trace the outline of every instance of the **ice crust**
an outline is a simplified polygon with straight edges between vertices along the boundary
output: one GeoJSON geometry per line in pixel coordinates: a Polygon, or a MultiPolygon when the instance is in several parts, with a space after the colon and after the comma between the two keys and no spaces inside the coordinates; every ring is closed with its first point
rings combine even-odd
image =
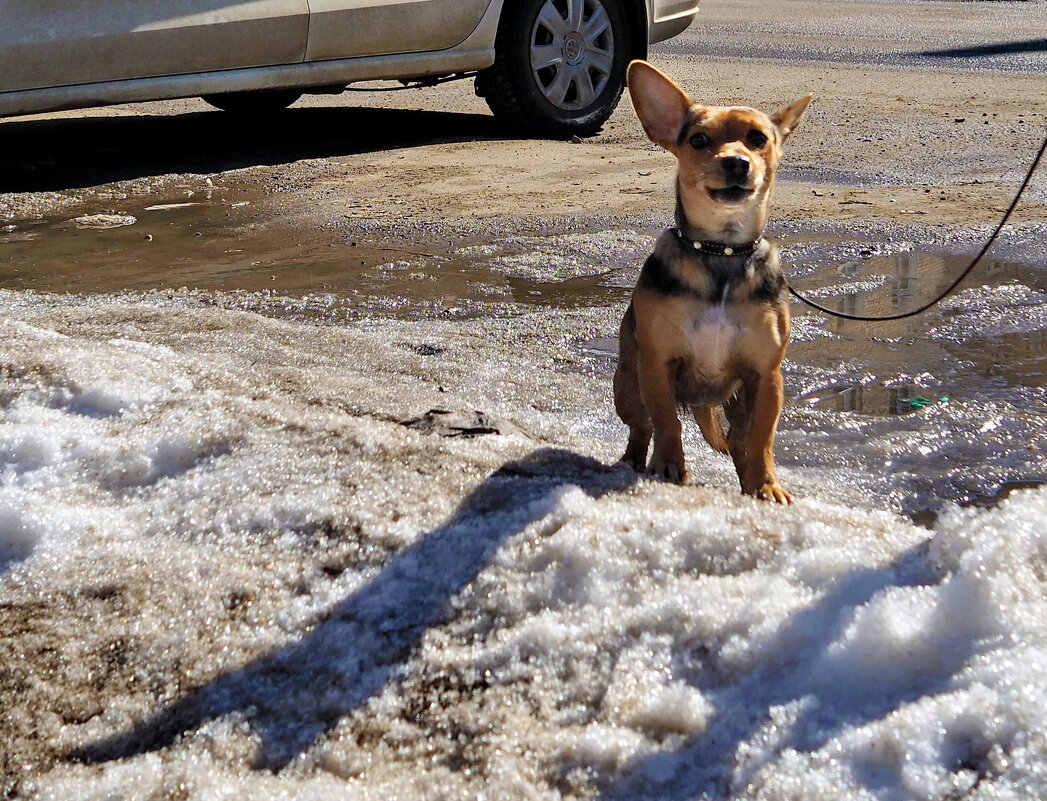
{"type": "Polygon", "coordinates": [[[914,419],[859,421],[851,430],[813,412],[790,410],[784,423],[784,479],[799,498],[783,509],[739,496],[730,464],[687,437],[695,479],[685,488],[648,481],[615,464],[622,442],[605,379],[593,378],[574,342],[614,332],[613,314],[583,309],[471,322],[363,322],[350,327],[308,326],[166,298],[62,299],[0,291],[0,565],[0,774],[13,797],[52,799],[762,799],[766,800],[1047,799],[1047,489],[1018,492],[992,510],[947,506],[931,531],[898,516],[902,496],[947,497],[954,485],[928,480],[907,456],[916,440],[942,454],[972,447],[975,431],[987,465],[1017,437],[1036,444],[1043,428],[1000,407],[947,405],[914,419]],[[480,409],[513,421],[525,434],[447,440],[398,425],[430,408],[480,409]]]}

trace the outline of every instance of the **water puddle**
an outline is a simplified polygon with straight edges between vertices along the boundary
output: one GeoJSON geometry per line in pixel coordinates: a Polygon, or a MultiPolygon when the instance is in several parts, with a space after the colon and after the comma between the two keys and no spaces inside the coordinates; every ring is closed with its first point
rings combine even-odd
{"type": "MultiPolygon", "coordinates": [[[[793,310],[796,332],[788,354],[790,361],[811,367],[819,374],[803,380],[793,399],[800,403],[843,413],[902,416],[939,403],[983,397],[987,394],[1020,406],[1035,405],[1038,394],[1008,391],[1045,387],[1044,355],[1047,351],[1047,271],[1033,265],[989,260],[978,266],[952,297],[918,317],[888,322],[863,322],[831,318],[795,302],[793,310]]],[[[794,272],[793,285],[820,304],[850,314],[884,316],[910,311],[939,295],[969,263],[969,257],[907,249],[834,263],[809,263],[801,246],[795,255],[786,250],[786,267],[794,272]]]]}
{"type": "Polygon", "coordinates": [[[556,237],[513,237],[494,245],[484,241],[429,241],[422,244],[378,241],[330,230],[295,228],[260,221],[252,203],[233,196],[186,201],[177,197],[139,207],[83,217],[9,226],[0,232],[0,285],[6,289],[85,294],[182,289],[255,295],[253,307],[264,313],[341,321],[347,316],[475,316],[496,313],[508,306],[598,306],[624,297],[625,290],[609,290],[601,282],[608,273],[649,247],[651,238],[625,232],[597,232],[556,237]]]}
{"type": "Polygon", "coordinates": [[[616,364],[619,352],[618,338],[614,337],[599,337],[583,340],[578,346],[578,350],[583,355],[599,359],[610,360],[616,364]]]}

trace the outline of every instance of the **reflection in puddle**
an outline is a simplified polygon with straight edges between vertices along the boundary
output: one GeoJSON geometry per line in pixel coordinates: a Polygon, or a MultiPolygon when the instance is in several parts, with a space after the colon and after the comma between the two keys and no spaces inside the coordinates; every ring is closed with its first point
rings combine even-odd
{"type": "MultiPolygon", "coordinates": [[[[793,396],[812,408],[877,415],[903,415],[951,397],[955,400],[978,399],[1010,387],[1041,387],[1045,385],[1043,357],[1047,350],[1047,332],[1042,324],[1042,293],[1047,291],[1047,272],[1030,265],[986,261],[964,283],[949,300],[914,318],[883,322],[850,321],[827,317],[796,302],[792,311],[795,319],[807,318],[831,336],[792,341],[788,359],[834,376],[828,381],[802,382],[793,396]],[[905,380],[904,376],[923,375],[919,385],[905,380]]],[[[821,266],[797,282],[801,292],[819,295],[819,303],[849,314],[886,316],[914,309],[939,295],[969,263],[968,257],[910,251],[821,266]]],[[[1027,405],[1029,400],[1017,393],[1006,401],[1027,405]]]]}
{"type": "MultiPolygon", "coordinates": [[[[918,251],[906,251],[859,260],[849,260],[837,266],[830,264],[821,265],[812,273],[793,283],[801,293],[818,299],[819,304],[846,314],[882,317],[908,312],[938,297],[969,264],[970,257],[918,251]]],[[[986,260],[954,291],[952,297],[968,288],[987,285],[1022,284],[1042,291],[1046,288],[1043,270],[1027,265],[986,260]]],[[[852,335],[860,333],[881,337],[928,331],[927,319],[942,314],[939,306],[928,311],[927,315],[887,322],[851,321],[832,318],[829,322],[835,331],[852,335]]],[[[798,314],[810,312],[805,306],[797,305],[794,310],[798,314]]]]}
{"type": "Polygon", "coordinates": [[[580,352],[585,355],[617,361],[619,354],[619,345],[617,337],[599,337],[586,340],[578,346],[580,352]]]}
{"type": "MultiPolygon", "coordinates": [[[[955,259],[939,254],[904,252],[862,261],[849,261],[837,268],[835,277],[829,270],[821,270],[804,284],[820,283],[822,291],[816,294],[821,297],[828,293],[835,294],[821,304],[845,314],[881,317],[904,313],[933,298],[954,280],[959,268],[955,259]],[[839,276],[850,279],[842,292],[832,292],[839,276]]],[[[873,325],[884,326],[888,323],[864,323],[860,321],[840,321],[851,326],[873,325]]],[[[904,329],[907,321],[897,321],[904,329]]],[[[878,327],[877,332],[882,335],[883,329],[878,327]]]]}

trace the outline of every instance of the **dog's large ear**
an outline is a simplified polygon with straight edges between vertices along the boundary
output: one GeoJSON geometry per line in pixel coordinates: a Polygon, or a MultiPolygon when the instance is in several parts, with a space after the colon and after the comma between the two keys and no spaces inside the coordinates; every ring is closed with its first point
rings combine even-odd
{"type": "Polygon", "coordinates": [[[780,132],[783,141],[790,135],[800,120],[809,104],[814,98],[814,94],[809,94],[791,104],[783,107],[774,112],[770,118],[780,132]]]}
{"type": "Polygon", "coordinates": [[[671,151],[675,150],[686,115],[693,102],[679,86],[655,67],[642,60],[634,60],[629,64],[627,78],[632,106],[649,138],[657,144],[671,151]]]}

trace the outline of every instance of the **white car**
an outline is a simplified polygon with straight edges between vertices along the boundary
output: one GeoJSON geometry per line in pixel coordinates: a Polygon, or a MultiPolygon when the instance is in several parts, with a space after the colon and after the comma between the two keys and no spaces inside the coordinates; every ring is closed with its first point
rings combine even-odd
{"type": "Polygon", "coordinates": [[[201,96],[221,109],[254,113],[285,108],[303,94],[339,92],[353,82],[382,79],[430,83],[452,78],[476,76],[476,90],[498,116],[527,133],[555,136],[592,134],[602,125],[621,97],[628,61],[646,55],[648,44],[676,36],[692,22],[697,12],[696,0],[131,0],[0,0],[0,117],[127,102],[201,96]]]}

